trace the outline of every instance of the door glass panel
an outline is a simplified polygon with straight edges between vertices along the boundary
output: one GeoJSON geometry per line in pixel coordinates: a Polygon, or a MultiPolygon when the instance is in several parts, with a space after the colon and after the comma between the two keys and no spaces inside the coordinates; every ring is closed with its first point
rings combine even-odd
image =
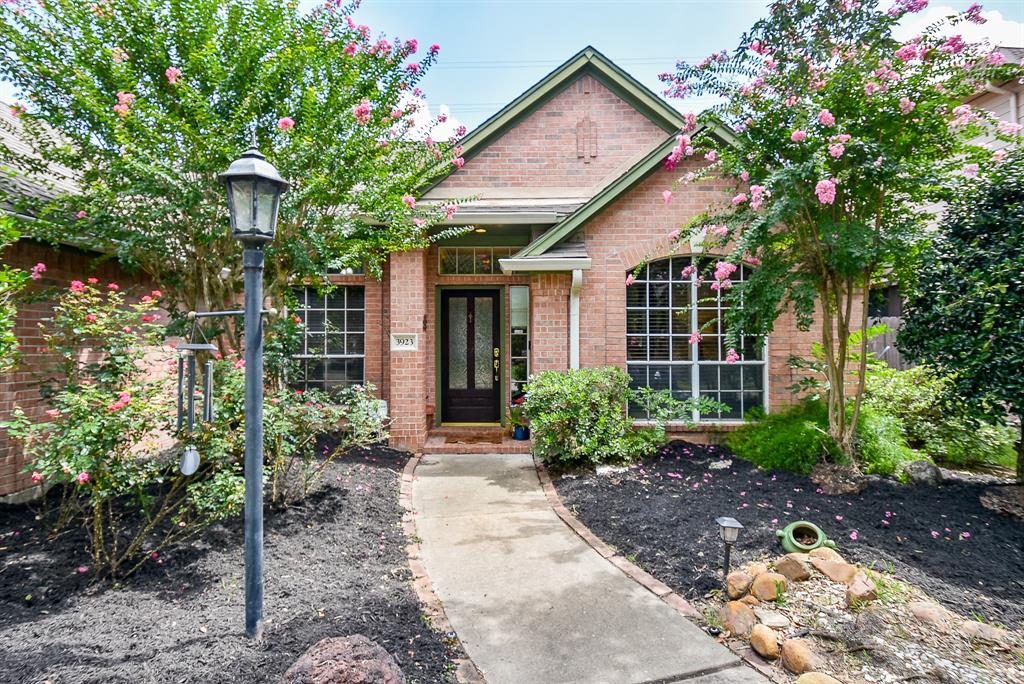
{"type": "Polygon", "coordinates": [[[468,385],[467,370],[467,338],[468,334],[467,315],[467,297],[453,297],[449,299],[448,342],[449,365],[448,384],[450,389],[467,389],[468,385]]]}
{"type": "Polygon", "coordinates": [[[489,297],[475,298],[474,343],[474,359],[475,363],[474,384],[475,389],[490,389],[494,386],[492,365],[494,360],[492,351],[494,347],[493,332],[494,313],[493,308],[493,299],[489,297]]]}

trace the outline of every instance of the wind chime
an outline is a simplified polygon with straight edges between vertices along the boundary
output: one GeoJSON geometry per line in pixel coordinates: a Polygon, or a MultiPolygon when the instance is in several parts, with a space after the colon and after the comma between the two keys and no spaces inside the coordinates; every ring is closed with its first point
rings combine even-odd
{"type": "MultiPolygon", "coordinates": [[[[198,318],[203,315],[191,311],[188,316],[193,322],[187,343],[178,345],[177,376],[177,406],[176,429],[179,434],[186,426],[189,443],[182,454],[179,466],[182,474],[189,476],[195,473],[200,463],[200,456],[197,448],[191,442],[195,430],[196,414],[197,355],[201,352],[215,352],[218,348],[206,339],[205,335],[198,323],[198,318]],[[203,338],[202,342],[196,342],[197,333],[203,338]]],[[[207,360],[203,369],[202,415],[201,420],[208,423],[213,421],[213,360],[207,360]]]]}

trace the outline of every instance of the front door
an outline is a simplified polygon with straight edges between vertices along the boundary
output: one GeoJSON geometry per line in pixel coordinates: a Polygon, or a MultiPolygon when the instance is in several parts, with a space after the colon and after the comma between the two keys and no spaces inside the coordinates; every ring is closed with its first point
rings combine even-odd
{"type": "Polygon", "coordinates": [[[449,423],[500,422],[500,352],[501,328],[499,298],[500,290],[492,289],[482,290],[441,290],[441,420],[449,423]]]}

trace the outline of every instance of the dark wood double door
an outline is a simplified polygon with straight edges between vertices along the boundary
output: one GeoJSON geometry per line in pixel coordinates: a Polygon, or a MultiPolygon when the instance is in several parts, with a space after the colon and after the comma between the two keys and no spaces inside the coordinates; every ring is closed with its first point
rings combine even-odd
{"type": "Polygon", "coordinates": [[[441,377],[441,420],[446,423],[487,423],[501,421],[501,324],[500,289],[474,289],[470,290],[441,290],[441,336],[440,345],[441,377]]]}

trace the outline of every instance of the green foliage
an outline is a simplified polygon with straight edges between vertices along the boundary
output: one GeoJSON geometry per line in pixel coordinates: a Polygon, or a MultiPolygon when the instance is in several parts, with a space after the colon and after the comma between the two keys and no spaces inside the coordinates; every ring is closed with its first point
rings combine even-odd
{"type": "Polygon", "coordinates": [[[807,400],[783,411],[771,414],[743,426],[728,436],[727,443],[736,455],[765,469],[789,471],[807,475],[819,461],[841,459],[841,453],[827,431],[828,419],[825,403],[814,400],[807,400]]]}
{"type": "MultiPolygon", "coordinates": [[[[288,0],[189,0],[167,3],[103,0],[92,4],[59,0],[43,3],[15,0],[0,11],[0,74],[22,97],[18,127],[32,152],[0,146],[0,161],[8,171],[43,183],[50,164],[68,168],[78,182],[78,193],[49,200],[18,196],[4,196],[21,214],[35,217],[22,230],[35,238],[57,241],[71,234],[88,247],[116,255],[124,265],[144,269],[165,292],[170,311],[232,308],[242,290],[241,246],[229,236],[226,198],[216,176],[247,148],[253,131],[260,149],[292,185],[281,206],[277,240],[267,249],[267,291],[280,304],[293,275],[319,280],[328,269],[365,266],[375,273],[388,253],[427,245],[431,229],[457,207],[411,205],[418,187],[448,168],[459,153],[452,140],[431,141],[412,121],[422,103],[419,82],[437,58],[437,48],[422,49],[415,40],[387,40],[351,19],[356,5],[322,4],[308,11],[288,0]]],[[[223,331],[221,352],[239,345],[236,328],[223,331]]]]}
{"type": "MultiPolygon", "coordinates": [[[[850,362],[849,335],[867,328],[867,303],[860,294],[883,272],[903,278],[912,272],[927,235],[930,202],[950,196],[948,188],[965,173],[987,173],[994,153],[970,141],[985,133],[1007,141],[1018,137],[985,112],[961,104],[987,81],[1002,82],[1024,75],[1021,67],[989,58],[987,45],[946,40],[941,21],[904,46],[893,35],[908,6],[867,0],[854,4],[827,0],[797,2],[772,2],[769,15],[753,25],[732,53],[723,51],[697,64],[679,63],[675,73],[662,74],[669,96],[718,96],[723,102],[708,113],[734,128],[728,144],[717,145],[712,138],[691,140],[695,119],[668,160],[672,166],[699,152],[706,162],[681,178],[683,184],[711,176],[735,181],[734,197],[694,220],[678,241],[703,240],[705,247],[726,249],[733,264],[745,259],[760,264],[743,283],[729,288],[728,273],[717,264],[712,279],[729,293],[729,309],[725,315],[727,346],[739,348],[740,334],[765,337],[782,311],[791,310],[804,329],[819,317],[824,370],[827,376],[828,431],[847,455],[853,457],[862,388],[848,388],[851,365],[863,376],[867,361],[862,334],[860,359],[850,362]]],[[[949,20],[954,25],[970,18],[962,13],[949,20]]],[[[1008,374],[1020,365],[1005,366],[1008,374]]]]}
{"type": "Polygon", "coordinates": [[[669,420],[691,422],[691,414],[695,407],[718,411],[719,404],[705,399],[699,402],[674,400],[668,392],[654,392],[648,388],[630,391],[630,376],[619,367],[606,367],[544,372],[531,377],[523,406],[524,415],[530,422],[534,451],[547,462],[568,466],[627,461],[647,455],[665,441],[665,422],[669,420]],[[651,411],[651,425],[635,429],[625,410],[627,401],[640,403],[651,411]]]}
{"type": "Polygon", "coordinates": [[[899,419],[893,416],[879,413],[865,406],[860,415],[860,421],[857,427],[857,449],[866,473],[893,476],[902,475],[902,469],[905,464],[922,458],[908,447],[903,435],[902,425],[899,419]]]}
{"type": "MultiPolygon", "coordinates": [[[[950,377],[950,389],[962,400],[1001,419],[1005,406],[1018,415],[1024,414],[1024,336],[1024,233],[1024,154],[1017,149],[989,177],[965,182],[948,208],[932,247],[928,250],[905,308],[905,324],[898,335],[898,346],[909,358],[929,364],[950,377]]],[[[1024,480],[1024,460],[1018,451],[1018,478],[1024,480]]]]}
{"type": "MultiPolygon", "coordinates": [[[[18,340],[14,333],[14,326],[16,314],[15,298],[29,280],[29,274],[4,264],[0,268],[0,373],[6,372],[12,369],[15,363],[18,346],[18,340]]],[[[0,253],[20,237],[9,217],[0,214],[0,253]]]]}
{"type": "Polygon", "coordinates": [[[510,427],[525,427],[529,425],[529,421],[526,419],[525,410],[522,404],[517,404],[509,407],[507,414],[507,421],[510,427]]]}
{"type": "Polygon", "coordinates": [[[938,462],[950,465],[967,466],[982,464],[1013,464],[1015,431],[998,421],[993,422],[991,408],[980,404],[977,399],[965,402],[951,396],[955,382],[952,377],[940,373],[928,365],[919,365],[903,371],[887,368],[868,373],[865,406],[880,414],[898,419],[904,439],[911,448],[938,462]]]}
{"type": "Polygon", "coordinates": [[[174,392],[169,381],[155,383],[147,378],[145,369],[158,361],[152,357],[161,332],[153,316],[159,301],[153,294],[132,303],[118,288],[77,281],[57,299],[52,320],[43,327],[43,339],[59,362],[49,390],[49,422],[32,424],[18,408],[9,427],[11,434],[24,442],[34,481],[65,488],[56,525],[79,521],[87,531],[94,572],[116,576],[129,575],[156,553],[195,534],[213,522],[240,510],[243,482],[237,459],[206,456],[198,473],[187,479],[176,470],[181,447],[173,442],[170,422],[174,392]]]}

